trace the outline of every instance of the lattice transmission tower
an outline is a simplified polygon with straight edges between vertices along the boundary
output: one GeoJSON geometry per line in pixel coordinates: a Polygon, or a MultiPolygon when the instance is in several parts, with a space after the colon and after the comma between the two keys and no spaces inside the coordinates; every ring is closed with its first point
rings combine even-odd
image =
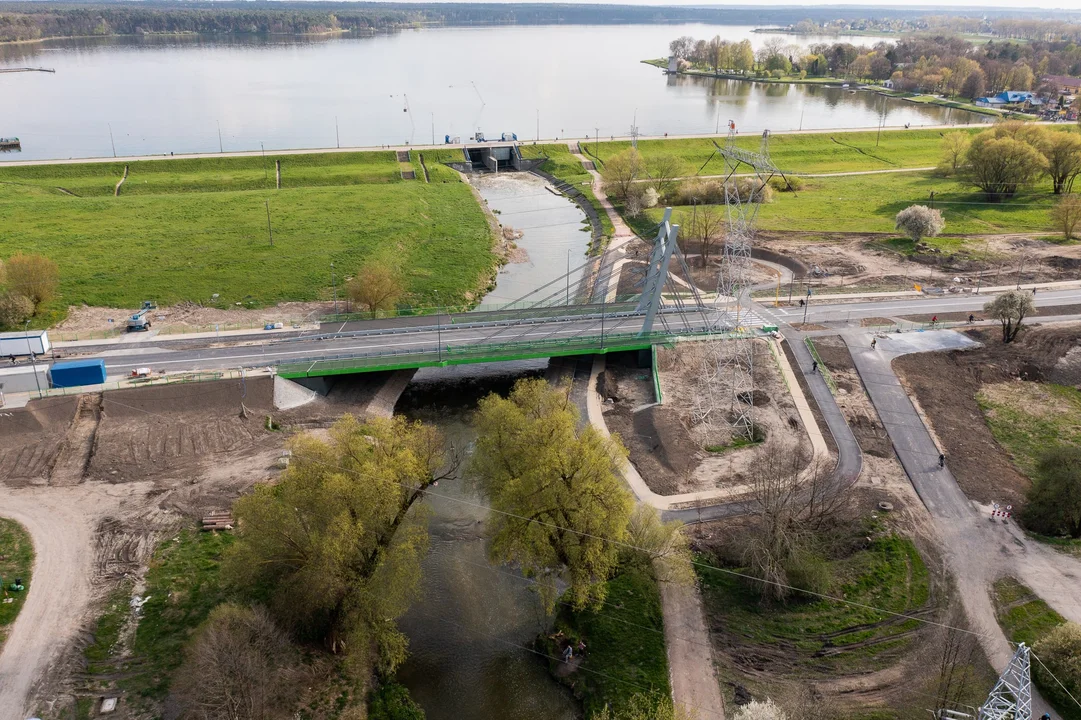
{"type": "Polygon", "coordinates": [[[990,693],[986,702],[979,709],[978,720],[1030,720],[1032,716],[1031,702],[1032,698],[1030,663],[1030,650],[1025,644],[1021,643],[990,693]]]}
{"type": "Polygon", "coordinates": [[[727,222],[717,289],[718,305],[723,305],[724,312],[719,317],[717,329],[729,333],[729,340],[710,343],[710,350],[703,354],[701,373],[704,388],[698,394],[694,415],[699,422],[712,422],[720,415],[726,417],[734,435],[755,439],[753,404],[754,394],[754,342],[743,327],[748,315],[743,296],[749,285],[751,255],[759,206],[769,180],[775,175],[785,176],[769,159],[769,130],[762,132],[759,150],[755,152],[737,147],[735,123],[730,121],[727,139],[723,147],[714,143],[725,164],[724,190],[727,222]],[[738,170],[746,166],[746,177],[734,178],[738,170]]]}

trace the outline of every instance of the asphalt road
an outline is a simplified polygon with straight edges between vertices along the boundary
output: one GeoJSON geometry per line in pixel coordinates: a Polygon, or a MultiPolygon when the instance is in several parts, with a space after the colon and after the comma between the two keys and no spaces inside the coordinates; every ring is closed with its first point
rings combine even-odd
{"type": "MultiPolygon", "coordinates": [[[[917,297],[894,300],[868,301],[845,303],[827,301],[828,296],[812,296],[810,306],[807,310],[807,322],[821,323],[842,321],[872,317],[894,317],[902,315],[981,310],[983,305],[995,296],[990,294],[961,294],[938,297],[917,297]]],[[[1034,298],[1037,308],[1081,303],[1081,289],[1039,291],[1034,298]]],[[[804,308],[775,308],[764,305],[770,314],[787,323],[799,323],[803,321],[804,308]]]]}
{"type": "MultiPolygon", "coordinates": [[[[367,329],[265,342],[253,341],[250,337],[212,343],[219,346],[194,349],[168,349],[150,342],[128,345],[112,345],[89,356],[104,358],[109,376],[125,375],[139,366],[167,372],[238,368],[346,356],[406,354],[477,345],[561,339],[594,335],[632,335],[641,330],[643,320],[641,315],[623,314],[560,320],[548,320],[510,325],[471,327],[413,326],[395,331],[387,328],[367,329]]],[[[708,319],[698,312],[664,314],[664,320],[676,333],[704,329],[708,319]]],[[[663,327],[659,317],[653,329],[659,332],[663,327]]],[[[711,320],[720,316],[715,312],[708,316],[711,320]]]]}

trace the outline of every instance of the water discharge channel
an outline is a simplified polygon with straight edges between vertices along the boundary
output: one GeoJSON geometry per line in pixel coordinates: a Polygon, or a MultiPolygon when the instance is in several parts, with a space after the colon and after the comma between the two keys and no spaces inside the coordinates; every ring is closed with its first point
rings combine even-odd
{"type": "MultiPolygon", "coordinates": [[[[545,666],[546,660],[529,649],[534,639],[550,622],[528,580],[513,568],[488,563],[486,541],[487,500],[478,491],[468,469],[468,458],[475,436],[468,422],[478,400],[491,392],[506,393],[517,379],[543,373],[547,360],[421,369],[396,406],[397,413],[438,426],[463,457],[462,469],[454,479],[441,482],[427,502],[431,548],[422,565],[422,592],[400,624],[410,641],[410,655],[397,676],[425,710],[428,720],[459,720],[463,718],[498,718],[502,720],[572,720],[580,716],[580,707],[566,688],[554,681],[545,666]]],[[[581,230],[584,213],[568,199],[551,193],[540,178],[523,172],[496,176],[473,176],[472,181],[502,223],[524,231],[518,243],[529,259],[505,266],[498,275],[496,288],[484,298],[484,304],[507,303],[566,274],[568,251],[572,268],[583,264],[590,234],[581,230]]],[[[573,294],[577,278],[572,277],[569,287],[573,294]]]]}

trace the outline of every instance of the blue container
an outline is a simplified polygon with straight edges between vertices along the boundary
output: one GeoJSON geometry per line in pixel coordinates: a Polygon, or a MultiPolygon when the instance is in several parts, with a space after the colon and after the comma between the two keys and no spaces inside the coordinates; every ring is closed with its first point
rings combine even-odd
{"type": "Polygon", "coordinates": [[[59,388],[101,384],[106,382],[106,371],[104,359],[88,359],[82,360],[54,363],[50,369],[50,379],[52,387],[59,388]]]}

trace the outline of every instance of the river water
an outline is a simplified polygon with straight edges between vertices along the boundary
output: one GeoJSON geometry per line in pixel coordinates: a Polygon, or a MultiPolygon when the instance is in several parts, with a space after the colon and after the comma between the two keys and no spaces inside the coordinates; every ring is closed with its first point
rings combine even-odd
{"type": "MultiPolygon", "coordinates": [[[[645,135],[713,132],[733,119],[741,131],[875,127],[881,119],[890,126],[979,121],[983,116],[807,85],[769,85],[669,76],[639,61],[666,55],[669,40],[681,35],[751,40],[756,47],[771,37],[747,27],[694,25],[506,26],[431,28],[365,38],[167,37],[80,39],[0,46],[0,67],[48,67],[57,71],[0,74],[0,136],[20,136],[23,151],[0,155],[3,160],[251,150],[362,146],[440,141],[447,135],[465,140],[479,128],[489,137],[512,131],[521,139],[625,135],[634,121],[645,135]]],[[[788,43],[826,42],[840,38],[781,36],[788,43]]],[[[847,36],[844,41],[872,45],[882,39],[847,36]]]]}
{"type": "MultiPolygon", "coordinates": [[[[399,624],[410,640],[410,656],[398,672],[398,677],[424,709],[428,720],[460,720],[464,718],[498,718],[502,720],[571,720],[579,716],[580,708],[569,692],[550,677],[544,659],[529,649],[533,640],[550,622],[529,582],[513,569],[488,564],[485,541],[486,501],[475,489],[466,467],[457,478],[441,482],[427,501],[431,550],[422,565],[422,594],[399,624]]],[[[421,369],[397,405],[397,412],[438,426],[453,444],[467,455],[475,436],[467,421],[478,400],[489,392],[507,392],[516,379],[542,372],[548,361],[542,360],[460,368],[421,369]]]]}

